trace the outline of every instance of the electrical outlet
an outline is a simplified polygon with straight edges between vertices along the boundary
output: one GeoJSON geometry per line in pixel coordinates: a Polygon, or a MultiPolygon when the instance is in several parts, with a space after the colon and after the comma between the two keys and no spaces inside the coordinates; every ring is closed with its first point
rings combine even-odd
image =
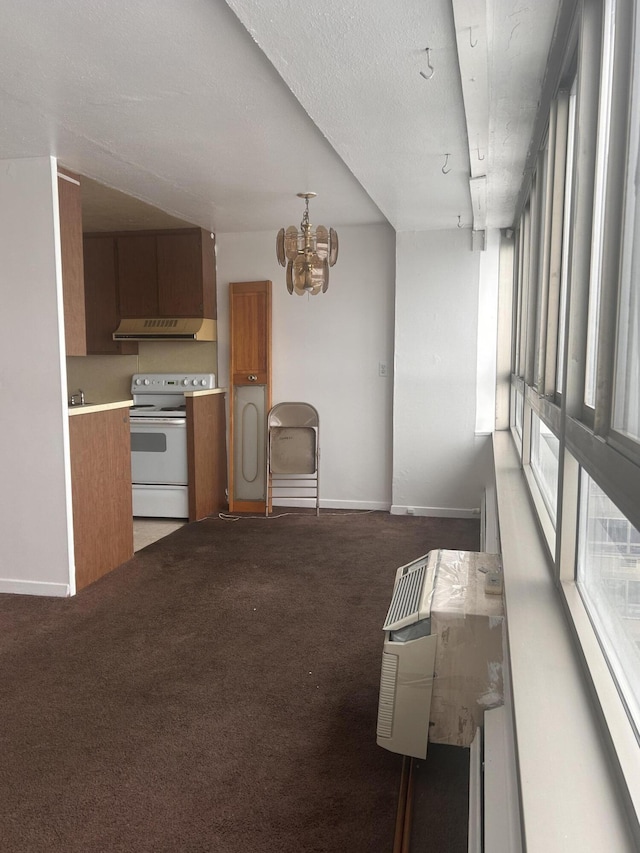
{"type": "Polygon", "coordinates": [[[387,367],[387,363],[385,362],[379,362],[379,376],[382,377],[387,377],[388,373],[387,367]]]}

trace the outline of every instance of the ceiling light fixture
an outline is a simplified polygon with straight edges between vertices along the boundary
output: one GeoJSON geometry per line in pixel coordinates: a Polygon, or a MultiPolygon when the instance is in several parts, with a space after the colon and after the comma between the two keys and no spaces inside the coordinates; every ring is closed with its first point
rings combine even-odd
{"type": "Polygon", "coordinates": [[[299,231],[294,225],[285,229],[281,228],[277,235],[276,248],[277,259],[281,266],[287,266],[286,280],[288,293],[301,295],[308,294],[313,295],[327,291],[329,280],[329,267],[335,265],[338,255],[338,237],[335,229],[319,226],[314,229],[309,220],[309,200],[317,195],[313,192],[297,193],[300,198],[305,199],[305,209],[299,231]]]}

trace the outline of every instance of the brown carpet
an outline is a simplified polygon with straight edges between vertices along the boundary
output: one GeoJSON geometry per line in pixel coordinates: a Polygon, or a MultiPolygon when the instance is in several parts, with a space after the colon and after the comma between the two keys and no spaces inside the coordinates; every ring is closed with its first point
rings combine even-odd
{"type": "MultiPolygon", "coordinates": [[[[69,600],[0,595],[0,849],[10,852],[199,853],[377,853],[391,850],[401,759],[375,746],[375,731],[383,621],[396,567],[435,548],[478,549],[478,522],[391,516],[385,513],[326,514],[235,521],[211,519],[182,528],[69,600]]],[[[441,844],[433,838],[428,849],[449,853],[446,828],[441,844]]]]}

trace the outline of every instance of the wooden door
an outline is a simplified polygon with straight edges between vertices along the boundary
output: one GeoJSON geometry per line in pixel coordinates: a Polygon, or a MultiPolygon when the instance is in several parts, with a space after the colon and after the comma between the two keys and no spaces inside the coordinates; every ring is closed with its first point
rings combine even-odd
{"type": "Polygon", "coordinates": [[[271,405],[271,281],[230,283],[230,363],[231,385],[230,418],[230,464],[229,503],[230,511],[264,512],[266,507],[266,418],[271,405]]]}
{"type": "Polygon", "coordinates": [[[156,245],[156,237],[152,234],[132,234],[117,237],[118,302],[120,316],[127,318],[152,318],[159,315],[156,245]]]}

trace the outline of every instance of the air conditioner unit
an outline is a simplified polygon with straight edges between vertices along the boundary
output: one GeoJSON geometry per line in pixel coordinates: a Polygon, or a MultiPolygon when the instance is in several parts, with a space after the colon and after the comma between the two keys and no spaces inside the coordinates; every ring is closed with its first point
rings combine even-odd
{"type": "Polygon", "coordinates": [[[377,744],[395,753],[425,759],[427,751],[430,713],[437,636],[431,634],[431,609],[439,551],[433,551],[397,570],[390,606],[383,627],[385,636],[383,648],[377,726],[377,744]]]}

